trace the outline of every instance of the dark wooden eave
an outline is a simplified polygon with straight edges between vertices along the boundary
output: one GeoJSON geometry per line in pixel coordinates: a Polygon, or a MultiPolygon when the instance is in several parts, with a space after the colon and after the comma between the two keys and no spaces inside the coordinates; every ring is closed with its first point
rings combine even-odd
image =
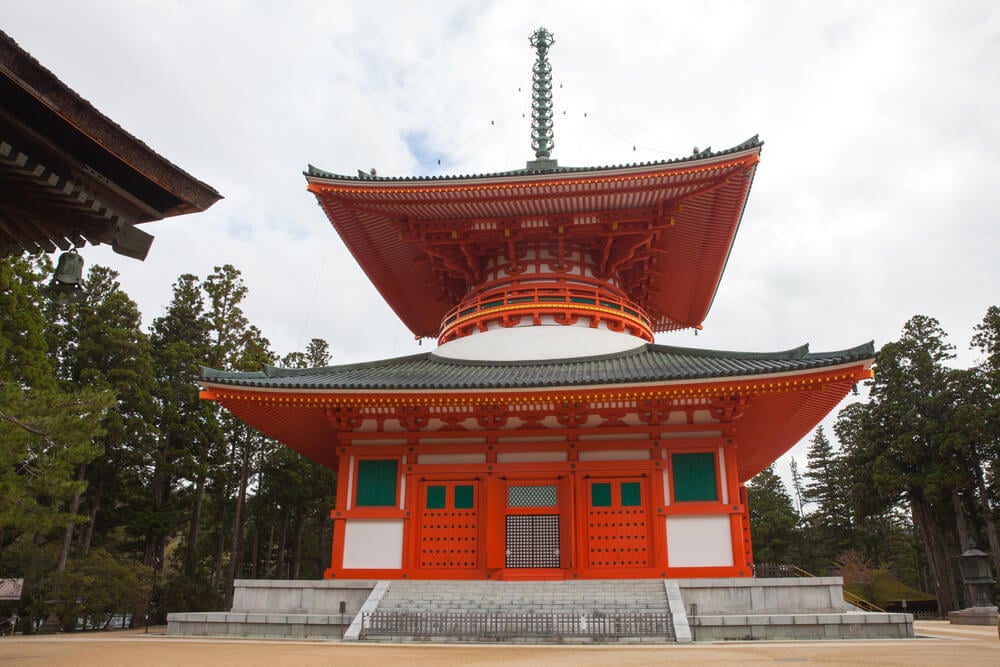
{"type": "Polygon", "coordinates": [[[0,256],[30,252],[53,252],[87,244],[110,244],[117,253],[144,260],[153,237],[134,225],[207,209],[222,197],[217,191],[178,168],[100,112],[0,31],[0,256]]]}

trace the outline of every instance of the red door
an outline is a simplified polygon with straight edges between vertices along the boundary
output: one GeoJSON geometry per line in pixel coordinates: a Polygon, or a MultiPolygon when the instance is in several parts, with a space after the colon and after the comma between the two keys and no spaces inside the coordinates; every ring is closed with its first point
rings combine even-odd
{"type": "Polygon", "coordinates": [[[586,555],[588,567],[594,569],[647,567],[652,564],[653,555],[650,549],[649,486],[645,478],[629,478],[625,479],[587,479],[587,500],[586,555]]]}
{"type": "Polygon", "coordinates": [[[418,567],[424,569],[474,569],[479,567],[480,552],[479,533],[479,485],[477,480],[461,481],[441,481],[425,480],[420,483],[420,505],[418,567]]]}

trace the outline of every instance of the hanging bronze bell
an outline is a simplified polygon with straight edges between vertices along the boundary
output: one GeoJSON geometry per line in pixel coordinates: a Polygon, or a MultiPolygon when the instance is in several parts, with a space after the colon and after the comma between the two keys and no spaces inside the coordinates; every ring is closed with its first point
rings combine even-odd
{"type": "Polygon", "coordinates": [[[78,289],[82,280],[84,261],[74,248],[73,250],[60,254],[53,278],[52,285],[64,288],[78,289]]]}

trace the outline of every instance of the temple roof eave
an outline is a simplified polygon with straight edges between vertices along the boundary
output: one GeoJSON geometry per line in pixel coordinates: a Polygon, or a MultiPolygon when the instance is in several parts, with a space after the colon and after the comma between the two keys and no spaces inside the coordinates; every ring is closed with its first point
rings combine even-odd
{"type": "Polygon", "coordinates": [[[626,352],[576,359],[517,362],[474,361],[445,359],[430,353],[358,364],[309,369],[284,369],[268,366],[253,372],[229,372],[202,368],[201,384],[207,388],[226,388],[265,392],[299,391],[321,393],[339,393],[365,391],[407,392],[416,391],[467,392],[572,388],[656,385],[739,380],[770,376],[795,375],[845,366],[870,366],[874,358],[874,343],[869,343],[836,352],[809,353],[807,345],[776,353],[729,352],[648,344],[626,352]]]}
{"type": "Polygon", "coordinates": [[[759,135],[755,135],[731,148],[718,151],[703,151],[694,155],[658,161],[603,166],[577,167],[560,167],[540,170],[520,169],[480,174],[452,175],[442,175],[406,177],[360,175],[356,176],[344,175],[324,170],[309,163],[303,174],[309,182],[349,182],[356,185],[373,185],[393,183],[400,184],[432,184],[438,182],[447,182],[451,184],[459,184],[464,181],[480,183],[498,178],[506,182],[516,179],[532,180],[555,175],[585,175],[592,172],[604,175],[617,175],[617,172],[625,173],[683,165],[687,166],[702,163],[709,164],[716,161],[721,157],[730,157],[743,152],[760,150],[764,142],[759,139],[759,135]]]}

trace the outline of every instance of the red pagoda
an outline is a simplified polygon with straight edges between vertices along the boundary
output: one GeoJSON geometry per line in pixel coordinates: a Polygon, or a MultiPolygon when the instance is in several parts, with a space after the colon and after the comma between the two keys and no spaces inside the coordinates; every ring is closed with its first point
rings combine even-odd
{"type": "Polygon", "coordinates": [[[339,475],[330,578],[510,579],[752,577],[752,549],[744,484],[807,434],[859,381],[870,377],[873,344],[830,353],[810,353],[807,347],[767,354],[705,350],[655,344],[655,333],[703,326],[736,236],[763,145],[756,137],[725,151],[704,150],[682,159],[621,167],[567,168],[552,160],[551,34],[541,28],[531,37],[538,56],[534,67],[532,143],[536,157],[524,169],[487,175],[416,178],[336,175],[310,166],[305,177],[330,221],[380,293],[416,336],[438,338],[434,352],[367,363],[308,369],[265,368],[255,373],[203,371],[203,396],[339,475]]]}

